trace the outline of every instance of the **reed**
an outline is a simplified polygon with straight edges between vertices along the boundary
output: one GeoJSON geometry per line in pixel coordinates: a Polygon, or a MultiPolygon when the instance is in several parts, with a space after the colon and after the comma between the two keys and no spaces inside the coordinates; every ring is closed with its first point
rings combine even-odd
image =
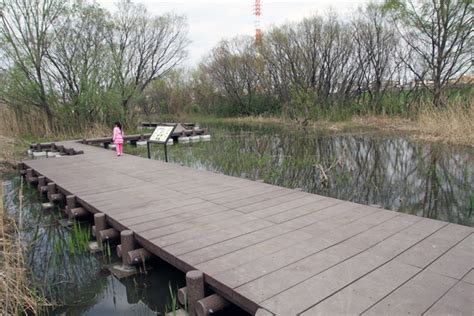
{"type": "Polygon", "coordinates": [[[17,114],[9,107],[4,105],[0,105],[0,135],[16,138],[21,137],[31,141],[39,141],[53,138],[57,140],[64,139],[97,137],[102,136],[111,135],[111,131],[112,127],[105,124],[85,122],[79,127],[65,122],[56,125],[53,130],[49,129],[45,123],[47,121],[43,112],[33,110],[28,113],[17,114]]]}
{"type": "MultiPolygon", "coordinates": [[[[1,183],[0,190],[0,195],[2,198],[0,205],[0,249],[1,253],[0,258],[0,315],[10,315],[31,314],[35,315],[39,313],[43,307],[49,305],[43,295],[30,285],[26,261],[24,255],[25,250],[25,245],[22,241],[18,225],[21,225],[21,219],[18,224],[14,219],[7,219],[4,213],[4,204],[3,183],[1,183]]],[[[20,205],[22,205],[22,194],[23,186],[21,183],[19,191],[20,205]]]]}
{"type": "MultiPolygon", "coordinates": [[[[174,291],[172,288],[171,284],[169,282],[168,286],[169,294],[169,300],[165,307],[165,315],[170,315],[176,316],[179,309],[179,305],[177,295],[177,291],[174,291]]],[[[187,310],[187,305],[186,307],[186,312],[187,310]]]]}
{"type": "Polygon", "coordinates": [[[428,139],[468,145],[474,145],[474,102],[472,99],[467,105],[455,103],[453,103],[444,108],[437,108],[431,105],[425,105],[419,115],[418,120],[419,129],[424,134],[423,138],[428,139]]]}

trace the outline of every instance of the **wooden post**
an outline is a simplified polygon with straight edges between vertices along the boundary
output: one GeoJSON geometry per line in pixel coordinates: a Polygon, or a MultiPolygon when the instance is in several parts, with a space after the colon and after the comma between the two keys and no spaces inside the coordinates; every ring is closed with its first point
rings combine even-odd
{"type": "Polygon", "coordinates": [[[55,183],[53,182],[51,182],[47,184],[47,188],[48,188],[47,194],[48,200],[52,202],[52,195],[57,193],[57,188],[55,183]]]}
{"type": "Polygon", "coordinates": [[[181,305],[187,305],[186,301],[187,297],[187,288],[185,287],[183,287],[178,290],[178,300],[181,305]]]}
{"type": "Polygon", "coordinates": [[[94,226],[95,226],[94,230],[96,239],[100,242],[102,241],[100,240],[99,239],[99,232],[106,229],[107,227],[106,218],[104,213],[97,213],[95,214],[94,215],[94,226]]]}
{"type": "Polygon", "coordinates": [[[66,196],[66,206],[65,210],[68,215],[70,211],[71,210],[77,207],[76,201],[76,197],[73,195],[70,195],[66,196]]]}
{"type": "Polygon", "coordinates": [[[104,230],[98,231],[98,237],[96,234],[96,238],[102,242],[104,241],[108,241],[110,242],[115,241],[119,239],[119,233],[116,229],[112,228],[109,228],[104,230]]]}
{"type": "Polygon", "coordinates": [[[47,192],[47,188],[46,177],[44,176],[39,176],[38,179],[38,184],[37,188],[39,192],[40,195],[42,195],[47,192]]]}
{"type": "Polygon", "coordinates": [[[210,314],[217,312],[221,310],[230,305],[230,302],[219,295],[217,294],[213,294],[209,296],[202,299],[197,302],[196,308],[196,312],[198,316],[210,316],[210,314]]]}
{"type": "Polygon", "coordinates": [[[134,264],[141,263],[152,257],[152,255],[150,252],[143,248],[139,248],[128,252],[127,257],[127,261],[129,265],[134,264]]]}
{"type": "Polygon", "coordinates": [[[68,210],[67,212],[69,219],[73,219],[83,217],[85,217],[89,215],[89,213],[85,208],[81,207],[76,207],[68,210]]]}
{"type": "Polygon", "coordinates": [[[22,176],[26,175],[26,167],[24,163],[23,162],[19,162],[21,163],[18,163],[18,168],[21,176],[22,174],[22,176]]]}
{"type": "Polygon", "coordinates": [[[187,300],[189,316],[197,316],[196,311],[196,307],[197,303],[200,299],[204,298],[204,283],[203,272],[196,270],[192,270],[186,273],[186,275],[187,300]]]}
{"type": "Polygon", "coordinates": [[[135,243],[133,233],[131,230],[123,230],[120,234],[121,242],[122,262],[122,266],[126,267],[129,266],[127,254],[135,248],[135,243]]]}
{"type": "Polygon", "coordinates": [[[29,168],[26,171],[26,179],[28,183],[33,184],[37,182],[37,177],[34,176],[34,173],[33,169],[29,168]]]}

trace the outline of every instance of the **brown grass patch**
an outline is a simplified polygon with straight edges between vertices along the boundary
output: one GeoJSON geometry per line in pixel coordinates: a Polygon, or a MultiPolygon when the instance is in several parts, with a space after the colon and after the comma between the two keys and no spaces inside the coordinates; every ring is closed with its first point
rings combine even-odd
{"type": "Polygon", "coordinates": [[[418,125],[424,139],[442,141],[459,144],[469,145],[474,146],[474,102],[472,102],[467,108],[461,105],[452,104],[446,108],[439,109],[432,106],[426,106],[424,110],[420,114],[418,118],[418,125]]]}

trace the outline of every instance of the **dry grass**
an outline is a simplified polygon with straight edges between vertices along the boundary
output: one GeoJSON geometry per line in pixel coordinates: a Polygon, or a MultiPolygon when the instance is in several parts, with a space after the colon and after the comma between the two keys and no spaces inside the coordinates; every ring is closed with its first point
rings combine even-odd
{"type": "MultiPolygon", "coordinates": [[[[3,183],[0,183],[0,195],[2,198],[0,205],[0,315],[8,315],[37,314],[41,307],[45,305],[45,301],[40,298],[29,285],[25,262],[23,254],[25,249],[18,233],[18,228],[15,221],[11,221],[5,222],[6,218],[4,211],[4,202],[3,183]]],[[[20,187],[20,210],[22,206],[22,184],[20,187]]]]}
{"type": "Polygon", "coordinates": [[[52,130],[49,129],[46,124],[47,120],[43,112],[33,110],[33,112],[28,114],[24,114],[20,117],[13,112],[10,108],[4,105],[0,105],[0,135],[17,139],[21,137],[25,137],[34,138],[39,140],[49,138],[54,138],[55,140],[68,139],[78,139],[111,135],[112,131],[112,127],[107,126],[95,123],[84,122],[88,125],[79,132],[64,124],[64,126],[59,126],[52,130]]]}
{"type": "MultiPolygon", "coordinates": [[[[378,130],[392,132],[399,132],[408,133],[412,138],[430,141],[439,141],[453,144],[474,146],[474,112],[474,103],[467,106],[460,104],[453,104],[441,110],[426,104],[419,107],[425,109],[414,119],[409,119],[400,117],[388,116],[354,116],[351,120],[338,122],[332,122],[327,120],[309,121],[308,127],[320,130],[324,130],[338,133],[343,132],[354,132],[366,130],[378,130]]],[[[268,124],[281,124],[290,127],[294,127],[296,123],[292,120],[273,116],[251,116],[249,117],[216,119],[217,121],[227,123],[268,124]]]]}
{"type": "Polygon", "coordinates": [[[17,137],[20,135],[30,134],[39,135],[46,135],[51,134],[51,132],[44,123],[48,121],[47,120],[42,112],[33,110],[31,113],[22,115],[21,119],[8,107],[4,104],[0,104],[0,135],[12,137],[17,137]]]}
{"type": "Polygon", "coordinates": [[[422,133],[422,138],[429,140],[437,140],[452,143],[468,145],[474,146],[474,102],[472,102],[467,108],[460,105],[453,104],[443,109],[438,109],[431,106],[426,106],[424,111],[421,112],[418,118],[418,124],[419,128],[422,133]]]}

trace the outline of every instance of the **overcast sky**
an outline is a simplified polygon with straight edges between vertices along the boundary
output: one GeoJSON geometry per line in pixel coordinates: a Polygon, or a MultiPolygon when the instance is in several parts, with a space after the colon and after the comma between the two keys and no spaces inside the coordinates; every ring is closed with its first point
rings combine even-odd
{"type": "MultiPolygon", "coordinates": [[[[194,1],[184,0],[167,1],[161,0],[150,0],[146,1],[133,1],[143,3],[152,14],[160,15],[166,12],[172,12],[186,16],[189,27],[189,38],[191,42],[188,49],[189,55],[185,64],[191,66],[196,64],[205,55],[221,40],[225,38],[231,38],[237,35],[255,35],[255,19],[253,12],[255,0],[222,0],[218,1],[198,0],[194,1]]],[[[313,0],[279,1],[261,0],[262,11],[261,24],[263,32],[272,25],[279,25],[289,21],[297,21],[305,17],[318,13],[323,14],[331,9],[343,15],[348,15],[368,0],[323,0],[317,1],[313,0]]],[[[106,9],[113,11],[116,0],[96,0],[106,9]]]]}

